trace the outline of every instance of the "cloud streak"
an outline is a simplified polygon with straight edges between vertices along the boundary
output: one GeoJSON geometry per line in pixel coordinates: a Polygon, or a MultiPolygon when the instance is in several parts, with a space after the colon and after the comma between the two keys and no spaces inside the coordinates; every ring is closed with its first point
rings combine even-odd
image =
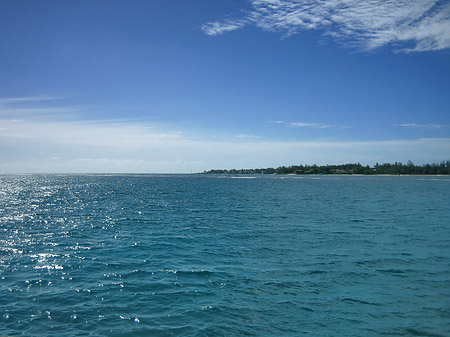
{"type": "Polygon", "coordinates": [[[243,27],[247,24],[246,20],[229,20],[222,23],[216,22],[209,23],[202,26],[202,30],[208,35],[218,35],[239,29],[243,27]]]}
{"type": "Polygon", "coordinates": [[[395,124],[395,126],[403,127],[407,128],[424,129],[440,129],[446,127],[446,125],[440,124],[421,124],[411,123],[408,123],[404,124],[395,124]]]}
{"type": "Polygon", "coordinates": [[[308,123],[293,122],[287,124],[294,127],[304,127],[318,129],[326,129],[334,127],[331,125],[327,125],[316,123],[308,123]]]}
{"type": "Polygon", "coordinates": [[[71,114],[79,112],[79,108],[71,106],[53,106],[54,101],[62,99],[61,97],[51,96],[28,96],[26,97],[0,98],[0,117],[5,118],[17,117],[26,118],[37,118],[57,116],[62,117],[71,117],[71,114]]]}
{"type": "Polygon", "coordinates": [[[333,141],[329,140],[307,141],[267,141],[263,139],[231,136],[220,140],[203,137],[190,137],[181,132],[169,131],[145,123],[121,123],[104,121],[88,122],[74,122],[68,121],[56,122],[8,121],[2,120],[0,124],[0,173],[38,173],[42,172],[79,173],[143,173],[165,173],[199,172],[213,168],[230,168],[263,167],[298,164],[341,164],[347,162],[357,162],[366,163],[404,161],[410,159],[417,163],[436,162],[447,159],[450,152],[450,138],[429,138],[409,140],[359,141],[333,141]]]}
{"type": "Polygon", "coordinates": [[[240,134],[236,136],[237,138],[244,139],[258,139],[261,137],[256,135],[254,135],[240,134]]]}
{"type": "Polygon", "coordinates": [[[26,97],[22,97],[4,98],[0,98],[0,106],[9,104],[22,103],[32,102],[47,101],[51,101],[55,100],[60,99],[60,97],[52,96],[30,96],[26,97]]]}
{"type": "Polygon", "coordinates": [[[303,122],[286,122],[278,120],[276,121],[269,121],[269,123],[276,124],[285,125],[291,127],[307,128],[318,129],[327,129],[334,128],[347,129],[351,127],[346,126],[341,126],[326,124],[317,123],[303,122]]]}
{"type": "Polygon", "coordinates": [[[324,36],[335,39],[341,43],[363,50],[373,50],[389,45],[393,46],[398,51],[411,52],[441,50],[450,48],[450,3],[436,0],[368,0],[364,1],[356,0],[251,0],[252,9],[242,18],[207,23],[202,26],[203,31],[209,35],[218,35],[241,28],[247,25],[253,25],[270,32],[280,32],[287,36],[306,30],[320,30],[324,36]]]}

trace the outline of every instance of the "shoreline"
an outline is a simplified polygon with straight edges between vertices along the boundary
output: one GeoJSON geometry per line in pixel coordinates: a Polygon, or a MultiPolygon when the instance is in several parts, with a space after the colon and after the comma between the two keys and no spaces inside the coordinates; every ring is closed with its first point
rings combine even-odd
{"type": "Polygon", "coordinates": [[[352,163],[333,165],[297,165],[261,168],[243,169],[212,169],[202,173],[211,174],[273,174],[296,175],[433,175],[450,175],[450,160],[430,164],[416,165],[409,160],[405,165],[400,162],[377,164],[371,166],[358,163],[352,163]]]}
{"type": "Polygon", "coordinates": [[[450,174],[344,174],[323,174],[319,173],[315,174],[314,173],[308,174],[295,174],[287,173],[289,174],[277,173],[270,173],[272,174],[264,173],[215,173],[201,172],[199,173],[191,173],[197,175],[197,174],[204,175],[217,175],[230,176],[234,175],[239,176],[239,175],[246,176],[265,176],[263,175],[270,176],[359,176],[363,177],[368,176],[383,176],[387,177],[398,176],[402,176],[409,177],[407,176],[416,177],[420,176],[427,177],[446,177],[450,176],[450,174]]]}

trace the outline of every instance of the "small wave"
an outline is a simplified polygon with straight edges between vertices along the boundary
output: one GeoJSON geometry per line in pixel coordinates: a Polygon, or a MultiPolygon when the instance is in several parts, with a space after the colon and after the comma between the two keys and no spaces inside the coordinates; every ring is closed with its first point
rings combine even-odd
{"type": "Polygon", "coordinates": [[[205,305],[200,307],[202,308],[200,309],[205,310],[209,310],[214,308],[214,306],[210,305],[205,305]]]}
{"type": "Polygon", "coordinates": [[[4,247],[6,248],[0,248],[0,252],[11,252],[15,254],[22,254],[24,250],[20,249],[8,247],[4,247]]]}
{"type": "Polygon", "coordinates": [[[350,303],[362,304],[375,306],[379,306],[381,304],[366,301],[358,299],[350,298],[345,298],[340,301],[350,303]]]}
{"type": "Polygon", "coordinates": [[[34,269],[39,269],[56,270],[62,270],[64,269],[63,266],[57,265],[45,265],[43,266],[35,266],[34,269]]]}
{"type": "Polygon", "coordinates": [[[310,271],[309,271],[306,273],[312,275],[317,274],[325,274],[329,272],[322,270],[312,270],[310,271]]]}
{"type": "Polygon", "coordinates": [[[433,333],[420,330],[412,328],[404,328],[400,329],[395,329],[394,335],[407,336],[416,336],[435,337],[444,337],[444,335],[438,334],[433,333]]]}
{"type": "Polygon", "coordinates": [[[398,269],[376,269],[377,272],[379,272],[391,274],[405,274],[405,271],[398,269]]]}
{"type": "Polygon", "coordinates": [[[311,312],[315,312],[316,311],[312,309],[304,306],[302,306],[301,309],[305,311],[311,312]]]}
{"type": "Polygon", "coordinates": [[[134,319],[131,317],[119,315],[120,319],[124,320],[128,320],[133,321],[137,323],[140,323],[140,319],[137,317],[134,318],[134,319]]]}

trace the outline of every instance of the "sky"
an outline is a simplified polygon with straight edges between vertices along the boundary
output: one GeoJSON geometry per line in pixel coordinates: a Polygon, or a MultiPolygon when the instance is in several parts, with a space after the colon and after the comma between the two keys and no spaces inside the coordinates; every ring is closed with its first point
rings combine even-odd
{"type": "Polygon", "coordinates": [[[187,173],[213,169],[277,167],[283,165],[360,163],[365,165],[411,161],[421,164],[450,160],[450,1],[420,0],[163,0],[2,0],[0,6],[0,173],[187,173]]]}

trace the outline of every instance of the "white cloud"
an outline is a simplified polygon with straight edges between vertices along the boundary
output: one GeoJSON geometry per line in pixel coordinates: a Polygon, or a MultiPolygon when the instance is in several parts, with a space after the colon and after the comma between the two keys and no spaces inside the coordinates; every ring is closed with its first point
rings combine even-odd
{"type": "Polygon", "coordinates": [[[48,106],[54,102],[52,101],[60,100],[62,97],[50,96],[30,96],[26,97],[0,98],[0,117],[12,119],[10,117],[33,118],[38,118],[54,116],[67,117],[74,113],[79,112],[79,108],[71,106],[48,106]]]}
{"type": "Polygon", "coordinates": [[[260,137],[261,136],[252,135],[240,134],[236,136],[237,138],[246,139],[259,139],[260,137]]]}
{"type": "Polygon", "coordinates": [[[178,141],[181,137],[180,132],[159,132],[143,125],[127,123],[112,123],[103,121],[91,122],[93,121],[75,122],[32,122],[28,121],[20,122],[12,122],[4,120],[0,122],[0,127],[4,130],[0,136],[9,138],[10,139],[25,138],[31,139],[33,142],[47,144],[51,146],[51,143],[68,146],[87,146],[95,148],[100,148],[104,147],[122,149],[148,147],[162,147],[169,146],[171,142],[178,141]]]}
{"type": "Polygon", "coordinates": [[[407,123],[405,124],[395,124],[394,126],[404,127],[409,128],[430,129],[440,129],[446,127],[446,125],[440,124],[421,124],[411,123],[407,123]]]}
{"type": "Polygon", "coordinates": [[[70,107],[38,108],[1,108],[0,106],[0,115],[10,115],[14,114],[27,115],[31,115],[54,114],[61,114],[77,112],[79,111],[79,109],[74,107],[70,107]]]}
{"type": "Polygon", "coordinates": [[[2,120],[0,126],[0,172],[15,173],[49,172],[60,173],[115,173],[127,172],[131,173],[146,172],[160,173],[199,172],[213,168],[265,167],[298,164],[339,164],[347,162],[358,162],[370,164],[377,162],[391,162],[412,160],[416,163],[437,162],[448,159],[450,154],[450,138],[405,140],[365,141],[266,141],[262,139],[242,137],[238,142],[234,135],[221,140],[197,137],[193,138],[172,130],[164,130],[154,126],[140,123],[113,123],[104,121],[88,122],[41,122],[19,121],[12,122],[2,120]]]}
{"type": "Polygon", "coordinates": [[[0,105],[8,104],[21,103],[29,102],[50,101],[60,99],[60,97],[52,96],[30,96],[26,97],[22,97],[4,98],[0,98],[0,105]]]}
{"type": "Polygon", "coordinates": [[[208,35],[219,35],[228,32],[236,30],[245,26],[246,22],[245,20],[236,20],[234,21],[227,21],[223,23],[214,22],[212,23],[205,24],[202,26],[202,30],[208,35]]]}
{"type": "Polygon", "coordinates": [[[345,44],[366,50],[371,50],[388,45],[394,45],[398,51],[421,51],[440,50],[450,48],[450,3],[436,0],[320,0],[251,0],[252,8],[245,17],[234,20],[228,20],[224,22],[213,22],[203,25],[203,31],[209,35],[217,35],[249,25],[254,25],[265,30],[275,32],[281,32],[288,36],[303,30],[321,30],[325,36],[331,37],[345,44]]]}
{"type": "Polygon", "coordinates": [[[275,121],[271,121],[268,123],[280,124],[292,127],[308,128],[319,129],[327,129],[332,128],[347,129],[351,127],[345,126],[341,126],[326,124],[317,123],[303,122],[291,122],[275,121]]]}
{"type": "Polygon", "coordinates": [[[327,125],[316,123],[308,123],[293,122],[287,124],[294,127],[305,127],[317,129],[322,129],[330,128],[334,127],[331,125],[327,125]]]}

